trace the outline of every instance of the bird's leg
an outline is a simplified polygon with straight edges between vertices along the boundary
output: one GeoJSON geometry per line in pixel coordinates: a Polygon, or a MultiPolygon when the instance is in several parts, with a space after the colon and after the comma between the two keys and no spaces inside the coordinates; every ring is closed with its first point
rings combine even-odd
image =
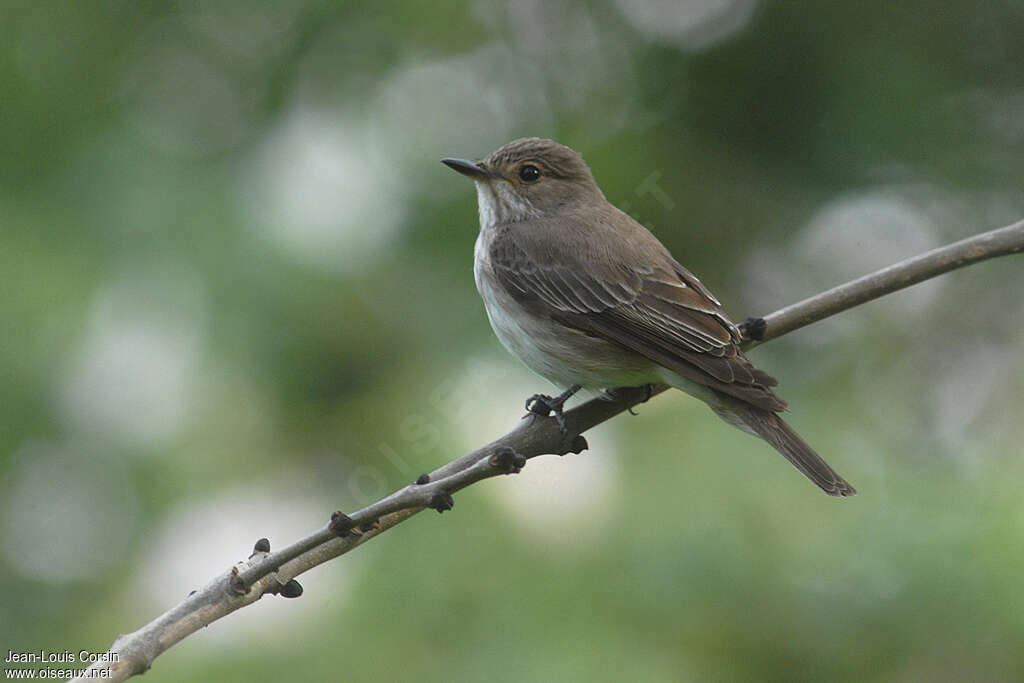
{"type": "Polygon", "coordinates": [[[536,394],[527,399],[525,406],[529,412],[545,417],[553,412],[562,435],[566,436],[568,432],[563,412],[563,404],[580,389],[580,385],[573,385],[556,397],[540,394],[536,394]]]}
{"type": "MultiPolygon", "coordinates": [[[[654,392],[654,384],[649,383],[642,386],[641,388],[644,392],[644,397],[640,401],[641,403],[645,403],[650,400],[654,392]]],[[[627,409],[630,414],[634,416],[638,414],[633,410],[633,406],[627,409]]]]}
{"type": "Polygon", "coordinates": [[[601,396],[607,400],[617,400],[628,395],[631,392],[638,390],[644,391],[644,397],[638,402],[642,403],[647,402],[653,396],[655,384],[651,383],[638,386],[615,387],[604,389],[601,396]]]}
{"type": "MultiPolygon", "coordinates": [[[[619,387],[604,389],[602,396],[607,400],[617,400],[631,392],[638,389],[644,392],[644,396],[639,401],[639,403],[645,403],[653,396],[655,385],[650,383],[635,387],[619,387]]],[[[632,416],[637,414],[632,407],[627,409],[632,416]]]]}

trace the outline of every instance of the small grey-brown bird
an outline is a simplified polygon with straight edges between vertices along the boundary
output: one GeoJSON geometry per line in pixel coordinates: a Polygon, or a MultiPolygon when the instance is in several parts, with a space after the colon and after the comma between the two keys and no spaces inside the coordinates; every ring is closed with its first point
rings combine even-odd
{"type": "Polygon", "coordinates": [[[740,348],[741,334],[712,293],[644,227],[607,201],[582,157],[572,149],[548,139],[524,138],[508,143],[479,162],[447,158],[444,164],[475,181],[481,229],[475,245],[474,275],[491,324],[502,344],[534,371],[566,391],[554,398],[537,394],[527,402],[528,409],[546,415],[553,410],[563,428],[562,405],[580,388],[601,390],[666,383],[700,399],[727,422],[766,441],[830,496],[852,496],[857,491],[830,467],[779,415],[787,406],[772,390],[778,381],[753,365],[740,348]]]}

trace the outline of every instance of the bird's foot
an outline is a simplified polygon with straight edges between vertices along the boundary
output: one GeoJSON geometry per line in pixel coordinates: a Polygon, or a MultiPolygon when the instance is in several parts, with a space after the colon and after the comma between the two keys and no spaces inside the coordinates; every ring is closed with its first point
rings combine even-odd
{"type": "Polygon", "coordinates": [[[553,397],[541,394],[535,394],[526,401],[526,410],[530,413],[541,416],[546,417],[553,413],[562,435],[566,436],[568,431],[564,416],[563,403],[557,400],[558,397],[553,397]]]}
{"type": "MultiPolygon", "coordinates": [[[[654,384],[648,383],[641,387],[644,393],[643,397],[640,401],[640,403],[645,403],[650,400],[653,395],[654,391],[654,384]]],[[[639,414],[634,411],[633,407],[629,407],[628,411],[631,415],[635,416],[639,414]]]]}
{"type": "Polygon", "coordinates": [[[559,427],[560,433],[564,436],[568,436],[568,430],[564,415],[563,407],[565,402],[579,390],[581,386],[575,385],[556,397],[540,394],[535,394],[526,400],[525,409],[531,413],[545,417],[552,413],[559,427]]]}
{"type": "MultiPolygon", "coordinates": [[[[655,384],[650,383],[635,387],[617,387],[605,389],[602,395],[607,400],[617,400],[628,397],[634,392],[640,389],[643,393],[643,397],[637,402],[642,403],[646,402],[654,395],[655,384]]],[[[630,414],[634,415],[638,414],[631,408],[627,409],[630,414]]]]}

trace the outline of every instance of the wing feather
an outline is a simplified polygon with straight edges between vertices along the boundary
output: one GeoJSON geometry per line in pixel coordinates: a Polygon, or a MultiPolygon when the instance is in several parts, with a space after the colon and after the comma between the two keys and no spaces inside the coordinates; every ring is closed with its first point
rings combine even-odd
{"type": "MultiPolygon", "coordinates": [[[[765,409],[779,412],[786,404],[771,391],[777,380],[754,366],[739,348],[740,334],[712,293],[691,273],[675,261],[653,236],[635,239],[611,228],[610,220],[559,217],[557,226],[541,219],[499,231],[492,240],[488,254],[500,283],[520,304],[571,327],[614,342],[647,357],[689,379],[765,409]]],[[[634,230],[647,230],[636,224],[634,230]]]]}

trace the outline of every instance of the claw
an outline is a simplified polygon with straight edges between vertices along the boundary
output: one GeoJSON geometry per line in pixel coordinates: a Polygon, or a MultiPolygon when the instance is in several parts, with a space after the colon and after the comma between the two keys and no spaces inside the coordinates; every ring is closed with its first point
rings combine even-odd
{"type": "Polygon", "coordinates": [[[562,436],[568,436],[568,428],[564,416],[563,409],[564,403],[580,389],[580,385],[575,385],[556,397],[540,394],[536,394],[527,399],[525,406],[528,412],[545,417],[553,413],[562,436]]]}
{"type": "Polygon", "coordinates": [[[529,412],[545,417],[549,415],[551,411],[555,409],[552,404],[554,400],[551,396],[540,394],[535,394],[527,399],[525,405],[525,409],[529,412]]]}

